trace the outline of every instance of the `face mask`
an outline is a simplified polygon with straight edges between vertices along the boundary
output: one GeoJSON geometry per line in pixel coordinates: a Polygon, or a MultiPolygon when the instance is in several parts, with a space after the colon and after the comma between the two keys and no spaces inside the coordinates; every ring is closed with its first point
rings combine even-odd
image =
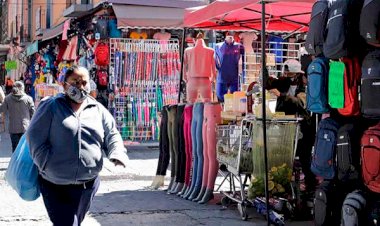
{"type": "Polygon", "coordinates": [[[66,92],[66,93],[70,99],[77,103],[83,103],[83,102],[87,97],[88,92],[85,90],[83,90],[69,84],[70,83],[65,83],[69,86],[66,92]]]}

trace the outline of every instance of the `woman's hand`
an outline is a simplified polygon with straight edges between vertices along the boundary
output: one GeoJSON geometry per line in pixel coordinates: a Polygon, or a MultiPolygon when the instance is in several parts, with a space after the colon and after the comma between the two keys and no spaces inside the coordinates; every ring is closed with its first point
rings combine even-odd
{"type": "Polygon", "coordinates": [[[269,92],[278,97],[280,97],[281,94],[278,89],[272,89],[270,90],[269,91],[269,92]]]}
{"type": "Polygon", "coordinates": [[[116,159],[110,159],[110,163],[111,162],[116,166],[114,167],[121,166],[125,168],[126,166],[120,161],[116,159]]]}

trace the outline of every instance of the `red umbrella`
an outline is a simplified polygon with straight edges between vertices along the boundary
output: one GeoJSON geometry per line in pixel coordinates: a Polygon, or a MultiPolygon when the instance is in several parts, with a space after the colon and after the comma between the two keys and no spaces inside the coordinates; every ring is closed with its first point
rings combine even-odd
{"type": "MultiPolygon", "coordinates": [[[[185,14],[184,23],[184,27],[217,30],[261,30],[261,6],[260,2],[249,0],[218,0],[206,6],[187,9],[185,14]]],[[[313,0],[288,0],[284,1],[274,1],[266,4],[266,12],[265,16],[266,20],[266,30],[269,32],[293,32],[295,31],[304,32],[308,30],[308,26],[313,0]]]]}

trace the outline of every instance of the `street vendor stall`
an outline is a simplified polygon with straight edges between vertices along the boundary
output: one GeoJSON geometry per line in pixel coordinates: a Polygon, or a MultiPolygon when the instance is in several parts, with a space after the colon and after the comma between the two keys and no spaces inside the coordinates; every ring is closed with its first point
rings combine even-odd
{"type": "MultiPolygon", "coordinates": [[[[260,32],[261,36],[260,55],[260,59],[266,59],[268,53],[266,49],[267,45],[265,37],[269,32],[283,32],[291,34],[299,32],[306,32],[308,29],[312,4],[313,1],[306,0],[300,1],[270,1],[256,2],[245,0],[234,0],[230,1],[215,1],[207,6],[189,10],[185,17],[184,26],[190,28],[208,29],[217,30],[248,30],[260,32]]],[[[260,209],[267,216],[268,224],[274,223],[273,214],[270,209],[269,198],[269,183],[267,137],[267,112],[266,98],[267,96],[265,87],[268,75],[267,64],[266,60],[260,60],[260,78],[258,81],[262,88],[261,100],[262,112],[259,122],[262,129],[262,133],[259,137],[263,140],[260,146],[263,151],[264,157],[259,159],[264,161],[264,166],[259,168],[264,170],[265,174],[264,179],[266,203],[266,207],[260,209]]],[[[239,202],[239,208],[242,218],[246,220],[246,214],[243,208],[246,200],[234,200],[239,202]]],[[[240,140],[235,136],[240,136],[241,142],[245,130],[240,128],[237,129],[243,131],[242,134],[226,134],[235,137],[236,142],[240,140]]],[[[238,152],[238,162],[240,162],[241,148],[242,143],[236,147],[238,152]]],[[[291,157],[285,163],[292,162],[293,158],[291,157]]],[[[297,137],[297,130],[291,132],[297,137]]],[[[253,140],[246,140],[245,145],[253,140]]],[[[241,125],[247,124],[247,120],[241,125]]],[[[227,136],[222,134],[225,140],[227,136]]],[[[237,169],[238,174],[241,171],[237,169]]],[[[240,183],[243,183],[240,177],[240,183]]],[[[244,189],[244,183],[241,187],[244,189]]],[[[297,140],[297,138],[293,142],[297,140]]]]}

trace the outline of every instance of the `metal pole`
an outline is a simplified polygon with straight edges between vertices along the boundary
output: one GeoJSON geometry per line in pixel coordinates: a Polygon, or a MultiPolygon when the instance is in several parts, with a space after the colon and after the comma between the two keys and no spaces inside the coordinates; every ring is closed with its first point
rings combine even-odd
{"type": "Polygon", "coordinates": [[[179,83],[180,81],[179,88],[178,99],[178,103],[182,102],[181,101],[181,95],[183,87],[182,86],[183,74],[184,58],[185,43],[187,28],[184,28],[182,33],[181,50],[181,63],[180,74],[180,78],[179,83]]]}
{"type": "Polygon", "coordinates": [[[269,178],[268,171],[268,161],[267,146],[266,123],[266,83],[266,77],[265,79],[266,73],[266,63],[265,44],[265,40],[266,40],[265,36],[266,32],[265,30],[266,22],[265,1],[262,0],[261,3],[262,7],[261,18],[261,53],[261,65],[262,87],[262,115],[263,137],[263,148],[264,154],[265,176],[265,190],[267,217],[267,225],[270,226],[269,207],[269,193],[268,182],[269,178]]]}

